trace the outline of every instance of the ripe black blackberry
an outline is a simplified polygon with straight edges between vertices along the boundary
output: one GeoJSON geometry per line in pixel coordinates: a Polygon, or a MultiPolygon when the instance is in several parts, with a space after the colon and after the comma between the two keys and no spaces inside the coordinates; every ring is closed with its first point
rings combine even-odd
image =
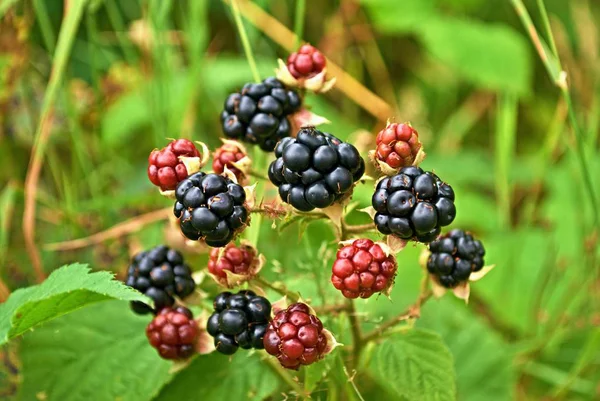
{"type": "Polygon", "coordinates": [[[190,240],[203,240],[211,247],[223,247],[232,240],[236,234],[245,228],[249,221],[249,213],[244,203],[246,199],[244,188],[228,178],[215,174],[207,174],[203,172],[199,172],[180,182],[175,191],[176,201],[174,205],[174,214],[179,220],[182,233],[190,240]]]}
{"type": "Polygon", "coordinates": [[[130,303],[134,312],[141,314],[156,312],[165,307],[173,306],[175,296],[183,299],[192,293],[196,287],[192,278],[190,268],[185,264],[182,256],[179,252],[164,245],[159,245],[149,250],[141,252],[135,255],[128,270],[126,284],[143,293],[154,301],[154,310],[142,302],[134,301],[130,303]]]}
{"type": "Polygon", "coordinates": [[[213,304],[215,311],[207,321],[207,332],[214,337],[214,343],[217,351],[227,355],[235,353],[239,347],[246,349],[264,349],[263,339],[271,317],[271,304],[266,298],[256,295],[253,291],[245,290],[234,294],[227,292],[220,293],[215,299],[213,304]]]}
{"type": "Polygon", "coordinates": [[[454,192],[450,185],[441,181],[438,176],[430,172],[424,172],[420,167],[411,166],[402,168],[398,174],[382,179],[377,185],[376,190],[372,197],[372,205],[377,212],[374,218],[375,225],[382,234],[391,234],[405,240],[412,239],[425,243],[433,241],[440,233],[442,227],[451,224],[457,214],[454,203],[454,192]]]}
{"type": "Polygon", "coordinates": [[[447,234],[434,241],[429,244],[429,248],[431,252],[427,262],[427,268],[429,272],[436,277],[438,282],[443,286],[447,288],[454,288],[459,284],[468,280],[471,273],[476,272],[482,269],[484,265],[484,260],[485,250],[482,244],[479,240],[475,240],[470,233],[459,229],[454,229],[447,234]]]}
{"type": "Polygon", "coordinates": [[[279,140],[290,135],[291,131],[291,125],[288,117],[298,111],[302,104],[302,100],[296,91],[285,87],[283,83],[273,77],[269,77],[261,83],[246,83],[240,92],[230,94],[225,101],[224,108],[221,114],[221,120],[223,132],[227,137],[258,145],[264,151],[272,151],[279,140]]]}
{"type": "Polygon", "coordinates": [[[312,127],[303,127],[298,133],[297,138],[285,138],[279,142],[275,149],[276,160],[270,164],[268,174],[272,183],[278,187],[281,199],[301,211],[310,211],[316,208],[325,208],[352,192],[353,184],[361,178],[365,170],[365,163],[357,150],[353,145],[346,143],[331,135],[320,131],[312,127]]]}

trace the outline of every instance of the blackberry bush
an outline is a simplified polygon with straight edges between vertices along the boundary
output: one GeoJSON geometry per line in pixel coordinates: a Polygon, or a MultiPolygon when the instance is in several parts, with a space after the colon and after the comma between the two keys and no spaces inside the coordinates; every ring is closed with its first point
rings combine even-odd
{"type": "Polygon", "coordinates": [[[243,230],[249,222],[249,214],[245,204],[246,196],[244,188],[227,177],[199,172],[189,177],[180,183],[175,191],[176,201],[174,205],[174,214],[179,220],[181,231],[189,240],[202,240],[211,247],[223,247],[233,239],[235,235],[243,230]]]}
{"type": "Polygon", "coordinates": [[[233,294],[229,292],[220,293],[214,300],[213,306],[215,311],[207,321],[207,332],[214,337],[214,344],[218,352],[228,355],[235,353],[239,347],[243,349],[263,349],[263,339],[271,314],[271,303],[265,298],[257,295],[253,292],[247,290],[233,294]]]}
{"type": "Polygon", "coordinates": [[[294,303],[284,310],[278,311],[270,324],[264,336],[264,348],[270,354],[276,357],[283,367],[296,370],[302,365],[309,365],[321,359],[326,353],[328,341],[320,319],[312,313],[307,305],[303,303],[294,303]]]}
{"type": "Polygon", "coordinates": [[[431,253],[427,261],[427,269],[439,284],[447,288],[454,288],[459,284],[467,281],[472,273],[480,271],[484,265],[484,260],[485,250],[482,244],[479,240],[475,240],[470,233],[459,229],[454,229],[447,234],[434,241],[429,244],[429,249],[431,253]]]}
{"type": "Polygon", "coordinates": [[[432,241],[441,233],[441,227],[451,224],[456,215],[456,209],[454,203],[454,192],[451,186],[444,182],[436,175],[430,172],[424,172],[420,167],[410,166],[401,169],[399,173],[393,176],[384,178],[378,182],[375,192],[372,197],[372,205],[376,212],[374,222],[378,231],[384,234],[393,235],[404,240],[412,239],[421,242],[427,243],[432,241]]]}
{"type": "Polygon", "coordinates": [[[269,152],[273,150],[277,142],[291,134],[291,124],[289,119],[291,115],[300,110],[302,103],[302,99],[296,91],[285,87],[283,83],[272,77],[266,79],[261,83],[246,83],[240,92],[233,93],[228,96],[225,102],[221,118],[223,132],[226,137],[257,145],[263,150],[269,152]]]}
{"type": "Polygon", "coordinates": [[[282,200],[300,211],[310,211],[316,208],[326,208],[350,195],[354,185],[362,176],[365,170],[364,161],[355,147],[348,143],[343,142],[332,135],[320,131],[312,127],[304,127],[298,133],[297,138],[286,138],[279,143],[275,149],[275,155],[277,159],[270,164],[268,171],[270,181],[278,187],[279,194],[282,200]]]}
{"type": "Polygon", "coordinates": [[[182,306],[178,306],[174,308],[167,307],[162,309],[146,328],[146,335],[151,345],[156,348],[160,356],[165,359],[186,359],[192,356],[195,352],[195,347],[199,332],[197,324],[193,319],[193,313],[188,309],[182,306]]]}
{"type": "MultiPolygon", "coordinates": [[[[154,301],[155,311],[159,311],[163,308],[174,305],[175,297],[183,299],[190,295],[195,290],[195,284],[189,266],[185,264],[182,256],[179,252],[164,245],[159,245],[149,250],[141,252],[134,256],[127,273],[126,284],[143,293],[154,301]]],[[[135,313],[143,314],[153,312],[151,308],[141,302],[135,301],[130,304],[135,313]]]]}

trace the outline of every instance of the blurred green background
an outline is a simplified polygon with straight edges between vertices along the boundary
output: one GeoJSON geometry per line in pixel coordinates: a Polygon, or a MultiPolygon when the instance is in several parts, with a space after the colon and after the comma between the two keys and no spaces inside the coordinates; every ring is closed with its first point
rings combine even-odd
{"type": "MultiPolygon", "coordinates": [[[[590,0],[543,0],[523,2],[541,39],[532,41],[518,14],[521,1],[457,0],[343,0],[332,2],[306,2],[305,15],[298,17],[294,1],[259,0],[253,3],[293,31],[296,19],[304,17],[304,40],[320,48],[326,56],[390,105],[395,121],[410,121],[419,132],[428,155],[422,167],[433,170],[456,189],[458,216],[452,226],[470,230],[482,239],[487,250],[486,262],[498,265],[485,279],[473,285],[469,306],[449,296],[426,304],[416,325],[439,332],[454,355],[460,400],[588,400],[600,398],[600,296],[597,203],[589,191],[600,193],[600,161],[598,145],[600,114],[600,3],[590,0]],[[560,90],[562,70],[567,76],[568,89],[560,90]],[[543,63],[537,50],[540,45],[548,59],[543,63]]],[[[186,248],[158,210],[169,207],[169,201],[159,196],[146,177],[147,156],[153,148],[166,146],[168,138],[185,137],[206,142],[212,149],[220,144],[219,113],[226,95],[252,79],[229,6],[223,1],[118,0],[2,0],[0,4],[0,270],[7,291],[36,282],[36,248],[45,273],[65,263],[79,261],[123,275],[131,252],[163,242],[182,248],[196,270],[205,267],[206,253],[186,248]],[[26,178],[35,158],[41,162],[38,182],[26,191],[26,178]],[[24,216],[26,194],[36,209],[35,218],[24,216]],[[99,234],[78,244],[48,245],[99,234]],[[24,233],[35,240],[27,248],[24,233]],[[105,231],[131,218],[127,225],[105,231]]],[[[329,266],[318,249],[334,252],[333,235],[319,223],[310,224],[302,236],[297,225],[280,233],[263,221],[259,246],[270,262],[262,273],[275,281],[283,271],[285,284],[321,305],[339,300],[328,282],[329,266]]],[[[332,122],[326,130],[355,143],[366,156],[384,122],[350,99],[343,87],[321,96],[308,96],[305,102],[332,122]]],[[[399,256],[399,271],[391,302],[384,298],[358,302],[366,330],[403,310],[417,297],[421,272],[417,262],[421,248],[409,246],[399,256]]],[[[262,78],[272,75],[278,59],[290,53],[268,34],[273,26],[255,18],[256,25],[244,20],[262,78]]],[[[11,398],[24,377],[25,399],[35,394],[36,371],[28,377],[26,360],[35,361],[35,354],[17,354],[12,347],[4,350],[1,394],[11,398]]],[[[369,204],[373,186],[368,183],[357,188],[354,198],[363,208],[369,204]]],[[[242,14],[251,20],[256,7],[243,7],[242,14]]],[[[357,212],[351,216],[357,224],[368,220],[357,212]]],[[[364,388],[366,397],[377,389],[364,388]]]]}

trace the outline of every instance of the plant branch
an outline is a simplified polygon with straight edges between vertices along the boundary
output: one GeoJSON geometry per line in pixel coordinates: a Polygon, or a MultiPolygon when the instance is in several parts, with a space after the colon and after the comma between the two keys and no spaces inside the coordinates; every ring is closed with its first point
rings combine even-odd
{"type": "Polygon", "coordinates": [[[265,287],[269,288],[278,293],[290,299],[294,302],[297,302],[300,298],[298,293],[289,290],[283,285],[276,285],[265,280],[259,276],[255,276],[253,279],[255,282],[265,287]]]}
{"type": "Polygon", "coordinates": [[[353,343],[352,353],[353,359],[353,366],[357,366],[363,346],[366,342],[364,340],[361,329],[360,322],[357,315],[354,302],[352,299],[347,299],[347,307],[346,307],[350,324],[351,331],[353,343]]]}
{"type": "Polygon", "coordinates": [[[280,365],[278,361],[269,355],[268,355],[262,359],[272,371],[276,374],[297,393],[297,395],[304,399],[310,398],[308,393],[303,389],[284,368],[280,365]]]}
{"type": "Polygon", "coordinates": [[[426,274],[421,284],[421,291],[416,301],[403,312],[375,329],[364,335],[363,339],[364,343],[375,340],[379,337],[386,331],[392,328],[399,323],[411,319],[415,319],[420,317],[420,311],[422,306],[430,299],[433,294],[429,286],[429,276],[426,274]]]}
{"type": "Polygon", "coordinates": [[[368,224],[354,225],[345,225],[345,233],[348,234],[358,234],[373,230],[375,229],[375,227],[374,223],[366,223],[368,224]]]}

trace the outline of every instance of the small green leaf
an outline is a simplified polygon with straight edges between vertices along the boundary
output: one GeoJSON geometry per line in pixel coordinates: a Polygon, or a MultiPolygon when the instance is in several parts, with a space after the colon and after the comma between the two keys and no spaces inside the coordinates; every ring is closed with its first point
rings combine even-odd
{"type": "Polygon", "coordinates": [[[134,290],[115,280],[112,273],[106,272],[100,272],[90,273],[90,268],[82,264],[73,264],[62,267],[51,274],[42,284],[15,291],[4,304],[0,305],[0,345],[36,326],[90,304],[111,299],[148,302],[147,298],[134,290]]]}
{"type": "Polygon", "coordinates": [[[401,33],[413,31],[423,24],[423,21],[428,21],[437,15],[434,0],[405,0],[401,1],[393,0],[361,0],[374,24],[381,32],[390,33],[401,33]]]}
{"type": "Polygon", "coordinates": [[[531,85],[532,69],[531,55],[526,40],[514,30],[506,26],[487,24],[474,21],[446,18],[437,18],[432,20],[419,30],[420,35],[431,55],[442,63],[460,74],[466,79],[477,85],[494,90],[508,91],[517,94],[526,94],[529,90],[531,85]]]}
{"type": "Polygon", "coordinates": [[[136,315],[130,311],[126,302],[104,302],[62,317],[24,336],[20,349],[20,354],[23,365],[23,382],[20,388],[19,399],[23,401],[37,400],[54,401],[146,401],[151,399],[171,376],[168,372],[172,364],[160,358],[155,350],[149,344],[145,335],[145,328],[151,318],[136,315]]]}
{"type": "Polygon", "coordinates": [[[198,356],[189,367],[182,371],[166,386],[162,390],[155,401],[177,401],[184,400],[189,401],[220,400],[262,400],[273,394],[278,387],[278,379],[274,374],[259,357],[256,353],[248,354],[240,351],[230,358],[216,352],[210,354],[198,356]]]}
{"type": "Polygon", "coordinates": [[[369,364],[371,374],[386,389],[398,397],[413,400],[454,400],[456,396],[455,370],[453,364],[453,357],[439,335],[429,331],[413,329],[396,334],[378,345],[369,364]]]}

